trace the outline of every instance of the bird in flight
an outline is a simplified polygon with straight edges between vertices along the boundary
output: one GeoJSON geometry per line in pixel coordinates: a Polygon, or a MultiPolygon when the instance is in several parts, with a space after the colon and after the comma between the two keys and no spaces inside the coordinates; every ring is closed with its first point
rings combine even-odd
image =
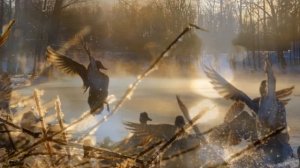
{"type": "MultiPolygon", "coordinates": [[[[239,101],[244,103],[258,115],[259,105],[260,98],[265,94],[263,93],[266,87],[266,82],[264,79],[261,83],[260,88],[260,95],[261,97],[256,97],[258,98],[251,99],[247,94],[240,90],[230,83],[217,72],[212,68],[210,67],[204,66],[204,71],[208,78],[210,79],[211,83],[216,91],[226,99],[229,99],[235,101],[239,101]]],[[[294,86],[291,86],[291,87],[276,91],[275,94],[276,98],[285,105],[289,102],[290,99],[286,98],[291,95],[294,89],[294,86]]]]}
{"type": "Polygon", "coordinates": [[[83,46],[88,55],[89,59],[89,64],[87,67],[71,59],[64,55],[57,52],[50,47],[47,48],[46,56],[48,61],[57,68],[61,71],[69,75],[79,75],[83,82],[84,93],[89,89],[88,103],[90,108],[90,113],[94,114],[98,114],[102,112],[104,108],[105,103],[109,112],[109,106],[106,100],[108,95],[109,77],[104,73],[100,70],[108,70],[104,66],[100,60],[96,60],[92,57],[90,52],[85,43],[83,46]]]}

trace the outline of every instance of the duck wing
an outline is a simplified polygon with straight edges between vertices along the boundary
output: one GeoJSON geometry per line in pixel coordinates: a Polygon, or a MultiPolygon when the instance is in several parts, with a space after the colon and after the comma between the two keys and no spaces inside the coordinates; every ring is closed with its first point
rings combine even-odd
{"type": "Polygon", "coordinates": [[[210,78],[211,82],[214,87],[215,90],[226,99],[228,99],[236,101],[241,101],[245,103],[250,108],[254,111],[257,112],[258,110],[258,104],[256,103],[242,91],[238,89],[234,86],[231,84],[218,73],[212,68],[205,66],[204,69],[204,71],[208,78],[210,78]]]}
{"type": "Polygon", "coordinates": [[[85,66],[74,61],[66,56],[56,52],[49,46],[48,45],[46,54],[47,60],[60,70],[65,73],[69,75],[79,75],[82,79],[84,84],[84,88],[86,91],[89,86],[87,76],[87,70],[85,66]]]}
{"type": "Polygon", "coordinates": [[[159,139],[160,140],[168,140],[174,136],[176,132],[176,128],[174,125],[166,124],[149,124],[147,125],[130,122],[129,122],[124,123],[124,124],[128,130],[129,130],[137,136],[146,136],[159,139]]]}
{"type": "MultiPolygon", "coordinates": [[[[276,95],[277,99],[285,105],[287,105],[290,100],[290,98],[288,98],[293,92],[293,91],[295,87],[293,86],[291,86],[291,87],[283,89],[276,91],[276,95]]],[[[259,102],[261,98],[262,97],[256,97],[258,98],[254,98],[253,101],[259,102]]]]}
{"type": "Polygon", "coordinates": [[[295,87],[294,86],[290,86],[292,87],[287,88],[277,91],[276,90],[276,95],[277,99],[285,105],[287,105],[290,100],[290,98],[288,98],[293,92],[293,91],[295,87]]]}
{"type": "Polygon", "coordinates": [[[4,32],[0,37],[0,47],[7,41],[13,25],[15,22],[15,20],[11,20],[9,23],[7,28],[4,32]]]}

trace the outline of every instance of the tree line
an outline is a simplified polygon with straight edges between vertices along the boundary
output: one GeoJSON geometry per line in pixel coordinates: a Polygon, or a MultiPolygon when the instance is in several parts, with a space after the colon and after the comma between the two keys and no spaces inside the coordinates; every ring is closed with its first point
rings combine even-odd
{"type": "MultiPolygon", "coordinates": [[[[44,52],[48,45],[58,48],[71,37],[86,26],[90,26],[91,32],[86,38],[93,50],[101,52],[105,51],[125,53],[121,58],[126,60],[135,60],[141,64],[146,61],[150,61],[185,27],[190,23],[199,25],[208,29],[212,35],[207,38],[203,35],[199,36],[194,32],[185,38],[170,54],[174,55],[173,61],[178,62],[183,66],[188,67],[198,61],[201,49],[201,40],[209,44],[208,51],[228,53],[232,44],[245,47],[255,62],[260,63],[261,54],[257,51],[276,51],[278,60],[283,68],[287,65],[284,55],[284,51],[299,48],[300,30],[300,2],[296,0],[213,0],[209,1],[199,0],[120,0],[108,5],[105,1],[75,0],[0,0],[0,27],[2,27],[12,19],[16,19],[16,25],[8,42],[0,52],[0,70],[15,73],[22,73],[19,66],[20,58],[29,58],[33,60],[34,65],[31,72],[39,71],[39,65],[44,62],[44,52]]],[[[228,58],[235,64],[235,56],[228,58]]]]}

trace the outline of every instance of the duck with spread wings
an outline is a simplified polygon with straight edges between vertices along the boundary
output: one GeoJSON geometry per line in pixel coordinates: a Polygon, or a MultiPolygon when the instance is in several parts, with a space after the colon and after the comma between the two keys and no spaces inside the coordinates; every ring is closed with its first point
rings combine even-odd
{"type": "MultiPolygon", "coordinates": [[[[260,87],[260,93],[261,97],[253,99],[249,97],[243,92],[235,87],[227,81],[220,75],[216,71],[211,68],[205,67],[204,71],[211,80],[211,82],[216,90],[227,99],[244,102],[249,108],[253,110],[258,117],[261,128],[260,131],[262,136],[266,135],[271,132],[281,127],[287,127],[285,106],[290,99],[286,97],[290,96],[294,88],[293,86],[282,90],[276,91],[276,81],[272,69],[271,64],[267,58],[265,61],[265,70],[267,74],[267,80],[262,81],[260,87]]],[[[284,161],[292,155],[292,151],[290,146],[288,142],[289,141],[289,137],[288,133],[280,133],[274,137],[269,140],[263,147],[263,148],[269,159],[267,160],[273,163],[278,163],[284,161]]]]}
{"type": "MultiPolygon", "coordinates": [[[[259,113],[260,103],[261,98],[262,97],[264,96],[266,87],[267,87],[266,80],[262,81],[261,83],[260,90],[261,97],[258,97],[253,99],[250,98],[247,94],[240,90],[230,83],[225,79],[217,72],[212,68],[210,67],[204,66],[204,71],[207,76],[211,81],[212,84],[215,90],[226,99],[229,99],[235,101],[240,101],[244,103],[252,110],[257,114],[259,113]]],[[[286,98],[292,94],[294,87],[294,86],[288,88],[280,90],[275,92],[276,98],[278,100],[284,104],[285,106],[289,101],[290,99],[286,98]]]]}
{"type": "Polygon", "coordinates": [[[174,125],[168,124],[146,124],[148,125],[131,122],[127,122],[123,124],[127,127],[128,131],[129,130],[135,134],[137,136],[141,137],[145,137],[149,136],[158,140],[162,140],[167,141],[173,137],[179,129],[181,129],[184,127],[185,123],[183,116],[177,116],[175,120],[175,124],[174,125]]]}
{"type": "Polygon", "coordinates": [[[91,111],[89,111],[93,114],[101,113],[103,109],[105,103],[109,112],[109,106],[106,100],[108,95],[109,77],[104,73],[99,70],[108,70],[104,66],[99,60],[95,60],[91,55],[89,51],[85,48],[88,54],[90,63],[87,68],[83,65],[71,59],[66,56],[55,51],[51,47],[47,47],[47,60],[60,70],[65,73],[71,75],[79,75],[83,82],[84,93],[89,89],[88,103],[90,107],[91,111]]]}

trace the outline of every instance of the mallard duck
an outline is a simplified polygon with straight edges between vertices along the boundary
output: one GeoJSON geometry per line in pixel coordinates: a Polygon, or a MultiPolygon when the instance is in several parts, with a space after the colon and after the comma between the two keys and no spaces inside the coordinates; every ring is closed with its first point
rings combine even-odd
{"type": "Polygon", "coordinates": [[[60,70],[65,73],[71,75],[75,75],[75,74],[80,76],[83,82],[84,93],[89,89],[88,103],[90,107],[91,111],[90,112],[94,114],[97,114],[102,112],[104,104],[107,104],[108,111],[109,109],[108,103],[105,101],[108,95],[109,77],[104,73],[99,70],[108,70],[104,66],[99,60],[95,60],[90,54],[88,54],[90,63],[87,68],[83,65],[73,60],[62,54],[56,52],[50,47],[48,46],[46,56],[47,54],[47,60],[60,70]]]}
{"type": "MultiPolygon", "coordinates": [[[[212,68],[205,66],[204,71],[207,76],[211,81],[212,85],[213,85],[215,90],[226,99],[229,99],[235,101],[240,101],[244,103],[257,114],[258,114],[260,103],[261,97],[259,97],[252,99],[245,93],[242,91],[238,89],[233,85],[231,84],[212,68]]],[[[291,95],[294,88],[294,86],[288,88],[277,91],[276,92],[276,98],[281,102],[286,105],[290,99],[285,99],[290,95],[291,95]]],[[[266,84],[266,80],[265,80],[261,82],[260,89],[260,93],[262,97],[265,93],[266,84]]]]}
{"type": "MultiPolygon", "coordinates": [[[[132,154],[134,152],[139,152],[144,149],[140,149],[139,147],[142,147],[147,146],[151,144],[151,137],[141,136],[137,135],[133,133],[134,134],[129,134],[129,136],[120,142],[116,149],[118,149],[118,151],[127,152],[132,154]]],[[[141,126],[147,126],[148,122],[147,124],[148,121],[152,121],[151,117],[150,119],[147,112],[142,112],[139,117],[140,125],[141,126]]]]}
{"type": "MultiPolygon", "coordinates": [[[[287,88],[276,92],[276,80],[272,70],[271,64],[267,58],[265,61],[265,71],[267,75],[267,80],[262,81],[259,90],[260,90],[261,98],[251,99],[243,92],[239,90],[232,85],[228,82],[220,75],[216,71],[211,68],[205,67],[205,72],[210,79],[211,79],[215,89],[222,95],[227,99],[244,102],[247,106],[255,112],[258,117],[260,125],[260,132],[262,136],[268,135],[272,131],[276,130],[282,127],[287,127],[285,105],[290,100],[285,98],[291,94],[294,88],[294,87],[287,88]]],[[[291,156],[292,150],[288,142],[289,141],[289,137],[288,133],[280,133],[266,142],[262,147],[265,153],[268,157],[270,162],[275,163],[282,162],[291,156]]]]}
{"type": "Polygon", "coordinates": [[[178,129],[182,129],[184,127],[185,123],[183,116],[178,116],[175,118],[175,122],[174,125],[168,124],[149,124],[145,125],[132,122],[128,122],[124,123],[128,130],[129,130],[133,133],[138,136],[144,136],[144,137],[148,136],[162,140],[166,140],[166,141],[172,138],[175,134],[178,129]]]}

